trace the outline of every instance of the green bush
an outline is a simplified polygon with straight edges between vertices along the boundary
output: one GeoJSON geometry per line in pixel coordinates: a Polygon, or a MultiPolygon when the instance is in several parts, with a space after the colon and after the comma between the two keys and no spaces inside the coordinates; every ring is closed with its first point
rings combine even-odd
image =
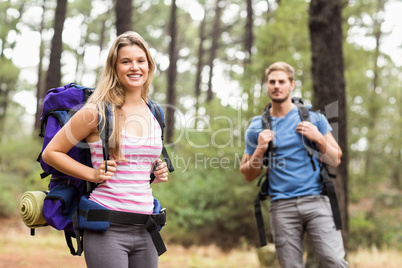
{"type": "Polygon", "coordinates": [[[18,214],[18,207],[20,198],[25,191],[30,190],[43,189],[45,182],[41,182],[39,174],[39,163],[35,162],[40,150],[40,142],[31,138],[27,137],[20,140],[9,140],[6,142],[2,142],[2,152],[0,156],[0,216],[6,217],[18,214]],[[36,176],[38,182],[35,182],[34,176],[36,176]]]}
{"type": "Polygon", "coordinates": [[[351,250],[356,250],[360,247],[369,247],[374,244],[375,245],[379,244],[382,236],[378,231],[373,221],[368,217],[367,213],[363,212],[359,212],[358,214],[351,217],[350,220],[350,227],[349,246],[351,250]]]}
{"type": "Polygon", "coordinates": [[[400,211],[401,203],[401,199],[397,192],[388,192],[386,193],[378,193],[374,198],[373,208],[369,211],[360,211],[354,215],[350,215],[350,230],[349,245],[352,250],[356,250],[360,247],[370,247],[374,245],[379,248],[386,246],[401,249],[402,247],[402,231],[400,227],[400,223],[402,220],[400,211]]]}

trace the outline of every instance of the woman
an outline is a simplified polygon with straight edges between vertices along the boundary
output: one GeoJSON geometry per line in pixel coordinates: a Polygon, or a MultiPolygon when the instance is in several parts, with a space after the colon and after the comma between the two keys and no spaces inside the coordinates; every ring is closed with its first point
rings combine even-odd
{"type": "MultiPolygon", "coordinates": [[[[156,164],[154,183],[165,182],[168,178],[168,172],[167,165],[158,158],[162,150],[161,129],[156,119],[151,112],[147,105],[147,94],[154,75],[155,66],[149,50],[143,38],[137,32],[127,32],[117,37],[109,52],[103,74],[98,86],[84,107],[78,111],[68,123],[55,136],[43,152],[42,157],[45,162],[62,172],[78,178],[100,184],[92,192],[89,199],[109,209],[119,211],[144,214],[153,214],[153,199],[149,175],[156,164]],[[109,142],[110,161],[103,161],[101,141],[98,128],[99,116],[104,117],[106,106],[111,108],[113,112],[113,129],[109,142]],[[90,146],[93,168],[84,165],[70,158],[66,153],[76,144],[84,138],[90,146]]],[[[150,235],[143,225],[112,224],[105,233],[85,230],[84,235],[84,245],[85,259],[88,267],[158,267],[158,255],[150,235]]]]}

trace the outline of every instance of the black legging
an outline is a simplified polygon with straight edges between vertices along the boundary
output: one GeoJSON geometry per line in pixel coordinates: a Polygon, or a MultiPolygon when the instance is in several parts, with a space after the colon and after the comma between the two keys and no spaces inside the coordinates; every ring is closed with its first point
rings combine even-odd
{"type": "Polygon", "coordinates": [[[83,239],[85,260],[88,267],[101,268],[103,267],[108,268],[128,268],[126,267],[135,268],[158,268],[158,255],[156,249],[149,233],[144,227],[144,225],[131,225],[111,224],[109,228],[105,233],[85,230],[83,239]]]}

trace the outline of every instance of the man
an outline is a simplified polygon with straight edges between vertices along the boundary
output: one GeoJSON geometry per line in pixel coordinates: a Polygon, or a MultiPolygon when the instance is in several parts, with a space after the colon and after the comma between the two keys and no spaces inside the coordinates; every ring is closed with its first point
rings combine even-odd
{"type": "Polygon", "coordinates": [[[328,197],[322,194],[322,184],[319,173],[320,160],[313,156],[316,171],[313,167],[303,141],[303,136],[316,144],[323,161],[335,167],[339,165],[342,153],[340,148],[330,131],[332,130],[327,120],[322,114],[310,112],[311,122],[302,122],[297,108],[292,102],[290,95],[295,86],[293,67],[284,62],[275,62],[266,71],[266,84],[272,105],[270,110],[272,130],[262,129],[261,116],[254,117],[245,134],[246,144],[245,152],[242,159],[240,169],[246,180],[250,182],[260,175],[264,156],[271,140],[276,147],[270,154],[270,160],[268,164],[269,180],[269,192],[271,199],[270,211],[271,215],[271,226],[279,262],[282,267],[304,267],[303,260],[303,242],[304,232],[308,232],[322,267],[348,267],[348,263],[344,260],[345,254],[341,233],[335,226],[328,197]]]}

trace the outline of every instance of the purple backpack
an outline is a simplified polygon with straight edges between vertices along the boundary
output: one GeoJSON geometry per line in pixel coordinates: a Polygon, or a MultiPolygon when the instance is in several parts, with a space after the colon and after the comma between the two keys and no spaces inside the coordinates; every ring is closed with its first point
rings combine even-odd
{"type": "MultiPolygon", "coordinates": [[[[42,179],[50,175],[49,192],[44,201],[42,214],[47,223],[58,230],[64,230],[67,242],[71,237],[75,237],[72,219],[72,215],[76,212],[79,202],[81,196],[88,193],[95,186],[86,182],[63,173],[50,166],[42,160],[41,153],[37,159],[40,163],[44,173],[41,174],[42,179]]],[[[53,137],[66,123],[83,105],[94,89],[81,86],[74,83],[70,83],[61,87],[50,89],[46,94],[43,104],[43,110],[41,116],[41,126],[39,136],[44,137],[42,151],[43,151],[53,137]]],[[[69,156],[78,161],[92,167],[89,147],[85,141],[81,141],[68,152],[69,156]]]]}
{"type": "MultiPolygon", "coordinates": [[[[91,88],[83,87],[73,83],[56,88],[50,89],[46,94],[43,104],[43,110],[41,116],[41,127],[39,136],[44,138],[42,151],[44,149],[53,137],[75,113],[77,111],[81,108],[93,91],[91,88]]],[[[88,164],[90,167],[91,163],[90,159],[87,154],[89,148],[85,141],[80,141],[75,147],[71,149],[68,155],[82,163],[88,164]]],[[[50,175],[55,178],[72,179],[73,181],[77,181],[77,179],[60,172],[43,161],[40,154],[39,159],[43,172],[40,177],[44,178],[50,175]]]]}

